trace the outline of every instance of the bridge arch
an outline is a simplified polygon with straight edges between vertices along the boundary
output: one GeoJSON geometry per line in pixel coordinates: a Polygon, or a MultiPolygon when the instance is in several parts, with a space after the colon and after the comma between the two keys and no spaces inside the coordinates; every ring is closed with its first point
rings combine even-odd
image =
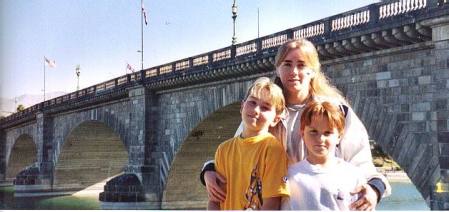
{"type": "Polygon", "coordinates": [[[439,57],[436,47],[426,43],[422,46],[411,45],[393,48],[388,51],[379,51],[375,54],[367,53],[339,59],[329,60],[322,62],[323,68],[327,75],[346,96],[351,103],[354,110],[365,126],[371,139],[375,141],[385,153],[389,155],[405,172],[431,208],[432,194],[438,181],[446,179],[444,175],[445,163],[441,159],[446,153],[442,151],[442,132],[447,132],[447,97],[435,95],[440,88],[444,93],[442,81],[436,80],[442,77],[429,64],[435,63],[435,58],[439,57]]]}
{"type": "Polygon", "coordinates": [[[437,137],[428,132],[425,132],[427,126],[426,121],[415,121],[409,122],[404,120],[404,115],[388,112],[392,109],[381,105],[374,99],[365,99],[360,101],[358,105],[362,121],[364,122],[370,136],[378,145],[382,151],[388,155],[400,166],[410,179],[417,189],[423,198],[429,205],[432,185],[436,184],[440,177],[440,167],[438,158],[439,152],[437,137]],[[376,115],[369,115],[367,114],[378,114],[376,115]]]}
{"type": "Polygon", "coordinates": [[[201,170],[203,163],[214,158],[215,151],[220,143],[234,136],[236,130],[241,120],[240,115],[240,102],[234,102],[215,111],[202,120],[190,133],[184,141],[176,154],[171,166],[163,196],[162,209],[184,209],[188,208],[195,209],[204,209],[207,204],[207,195],[198,179],[199,170],[201,170]]]}
{"type": "MultiPolygon", "coordinates": [[[[88,120],[82,122],[71,130],[65,138],[63,144],[60,148],[57,162],[54,168],[53,187],[58,190],[80,190],[105,180],[122,172],[124,167],[128,164],[128,151],[122,138],[109,126],[103,122],[95,120],[88,120]]],[[[102,187],[97,190],[102,190],[102,187]]]]}
{"type": "Polygon", "coordinates": [[[28,134],[22,134],[15,138],[13,142],[12,147],[9,152],[6,163],[7,164],[6,169],[6,173],[5,180],[8,182],[12,182],[20,171],[24,170],[28,166],[32,165],[33,163],[37,161],[37,149],[36,145],[32,136],[28,134]]]}

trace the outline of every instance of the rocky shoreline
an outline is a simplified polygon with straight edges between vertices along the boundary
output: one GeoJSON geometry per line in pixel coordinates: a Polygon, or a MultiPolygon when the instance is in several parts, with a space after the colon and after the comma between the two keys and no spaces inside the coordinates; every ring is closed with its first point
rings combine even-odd
{"type": "Polygon", "coordinates": [[[382,167],[377,167],[378,172],[382,173],[390,182],[411,182],[410,178],[408,176],[404,171],[400,170],[387,170],[382,167]]]}
{"type": "Polygon", "coordinates": [[[373,158],[373,163],[375,166],[378,172],[382,173],[389,181],[394,182],[411,182],[410,179],[407,174],[402,169],[390,156],[386,154],[376,145],[375,145],[374,141],[371,141],[371,150],[373,158]]]}

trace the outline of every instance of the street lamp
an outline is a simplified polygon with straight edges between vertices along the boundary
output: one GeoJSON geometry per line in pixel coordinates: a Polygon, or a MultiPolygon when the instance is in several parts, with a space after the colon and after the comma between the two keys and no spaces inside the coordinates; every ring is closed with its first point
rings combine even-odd
{"type": "Polygon", "coordinates": [[[79,89],[79,83],[80,69],[80,65],[77,65],[76,68],[77,82],[77,92],[79,89]]]}
{"type": "Polygon", "coordinates": [[[235,21],[237,17],[237,7],[235,3],[235,0],[233,2],[232,8],[232,12],[233,26],[233,30],[232,45],[235,45],[237,41],[237,39],[235,35],[235,21]]]}

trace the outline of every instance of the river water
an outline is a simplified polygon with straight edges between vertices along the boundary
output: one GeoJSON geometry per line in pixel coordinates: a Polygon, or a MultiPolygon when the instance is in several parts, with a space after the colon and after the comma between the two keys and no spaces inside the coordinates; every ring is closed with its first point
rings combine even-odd
{"type": "MultiPolygon", "coordinates": [[[[0,187],[0,209],[14,209],[18,210],[25,209],[33,209],[50,210],[55,209],[64,210],[80,210],[89,209],[93,210],[97,209],[101,209],[97,195],[75,196],[46,197],[20,198],[14,198],[14,191],[12,186],[8,187],[0,187]]],[[[379,210],[429,210],[429,208],[416,189],[414,185],[406,181],[404,182],[391,182],[393,192],[391,196],[383,199],[376,209],[379,210]]]]}
{"type": "Polygon", "coordinates": [[[383,199],[376,208],[376,210],[409,210],[407,211],[416,210],[430,210],[430,209],[425,202],[421,195],[417,190],[415,186],[409,181],[397,182],[394,181],[390,183],[392,187],[392,195],[383,199]]]}

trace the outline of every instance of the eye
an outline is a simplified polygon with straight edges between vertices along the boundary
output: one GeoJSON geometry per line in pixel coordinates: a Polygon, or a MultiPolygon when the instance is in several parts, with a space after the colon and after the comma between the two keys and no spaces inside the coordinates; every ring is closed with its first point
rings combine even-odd
{"type": "Polygon", "coordinates": [[[271,108],[267,106],[263,106],[261,107],[262,111],[270,111],[271,109],[271,108]]]}
{"type": "Polygon", "coordinates": [[[305,67],[304,63],[299,63],[295,66],[299,69],[301,69],[305,67]]]}
{"type": "Polygon", "coordinates": [[[316,130],[310,130],[309,133],[310,135],[314,136],[318,134],[318,131],[316,130]]]}
{"type": "Polygon", "coordinates": [[[291,62],[284,62],[283,61],[282,66],[287,67],[291,67],[292,66],[291,62]]]}
{"type": "Polygon", "coordinates": [[[327,136],[327,137],[332,135],[335,133],[331,131],[325,131],[323,135],[327,136]]]}
{"type": "Polygon", "coordinates": [[[247,100],[247,104],[251,106],[255,106],[256,104],[256,102],[252,100],[247,100]]]}

